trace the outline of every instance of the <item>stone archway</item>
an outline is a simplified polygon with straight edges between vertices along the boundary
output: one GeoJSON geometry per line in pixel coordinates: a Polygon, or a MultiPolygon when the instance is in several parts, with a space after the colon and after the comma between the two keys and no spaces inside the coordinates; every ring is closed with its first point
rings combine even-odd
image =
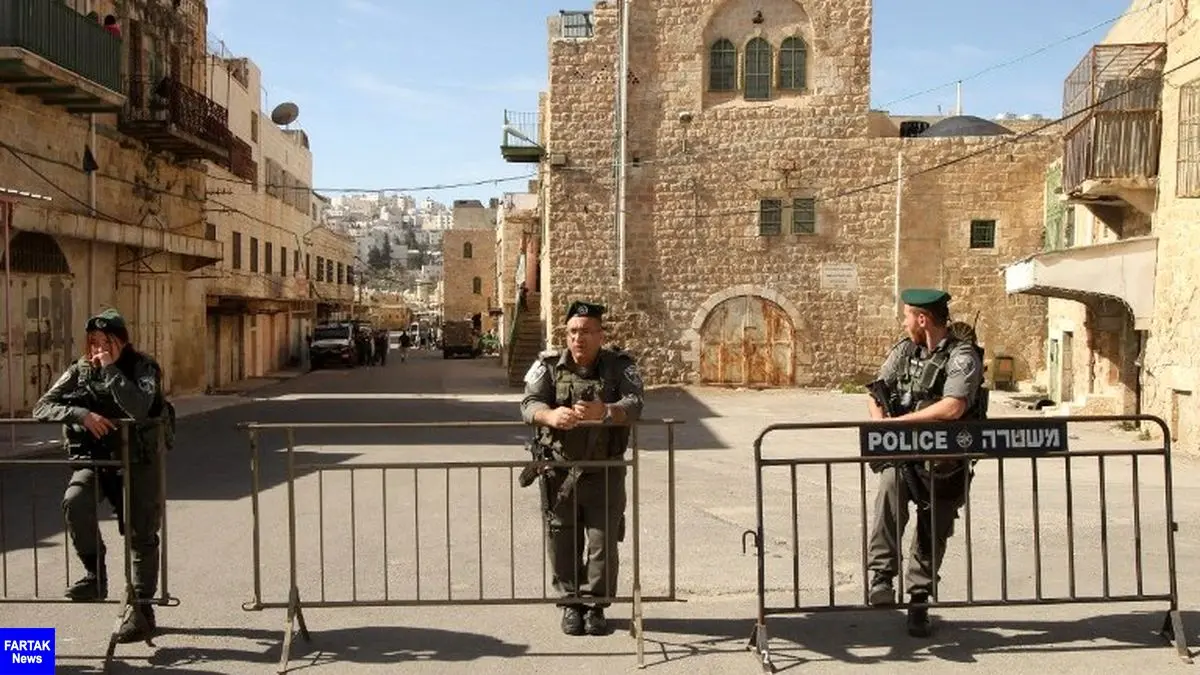
{"type": "Polygon", "coordinates": [[[702,384],[754,386],[792,386],[796,383],[797,343],[796,337],[797,315],[794,306],[774,290],[749,286],[739,286],[714,295],[697,311],[689,337],[695,346],[693,353],[695,366],[702,384]]]}

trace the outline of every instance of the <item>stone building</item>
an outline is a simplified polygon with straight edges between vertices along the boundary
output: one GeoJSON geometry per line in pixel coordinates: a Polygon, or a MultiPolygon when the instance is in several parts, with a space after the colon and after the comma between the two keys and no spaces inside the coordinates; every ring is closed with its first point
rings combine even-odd
{"type": "Polygon", "coordinates": [[[1196,300],[1200,266],[1200,238],[1194,225],[1200,217],[1200,68],[1200,31],[1195,30],[1200,15],[1185,3],[1136,0],[1100,43],[1091,48],[1065,81],[1064,115],[1071,115],[1059,157],[1046,174],[1046,240],[1005,271],[1010,292],[1048,296],[1047,371],[1042,379],[1050,399],[1061,404],[1060,410],[1076,414],[1153,414],[1165,421],[1178,448],[1194,453],[1200,450],[1200,413],[1197,409],[1200,363],[1195,347],[1200,334],[1200,304],[1196,300]]]}
{"type": "Polygon", "coordinates": [[[479,314],[481,330],[486,331],[496,327],[489,311],[496,307],[496,235],[494,229],[452,229],[446,231],[442,241],[443,262],[442,321],[469,320],[479,314]]]}
{"type": "Polygon", "coordinates": [[[1045,299],[1006,293],[1001,267],[1042,241],[1044,170],[1058,144],[1050,133],[1021,134],[977,118],[903,118],[870,109],[871,1],[688,0],[630,3],[629,59],[624,86],[628,102],[624,156],[614,135],[620,98],[613,75],[620,50],[618,5],[599,1],[592,12],[565,12],[549,21],[549,86],[534,117],[506,114],[505,158],[540,164],[540,310],[549,343],[561,342],[561,314],[573,299],[588,298],[610,306],[610,339],[640,356],[647,382],[775,386],[829,386],[868,377],[898,336],[899,288],[935,284],[952,292],[956,316],[977,322],[990,357],[1007,356],[1019,379],[1043,369],[1044,352],[1030,337],[1045,331],[1045,299]]]}
{"type": "Polygon", "coordinates": [[[9,204],[0,209],[10,234],[5,246],[4,349],[0,404],[6,416],[25,414],[67,363],[83,352],[85,317],[105,307],[116,307],[128,318],[133,342],[163,364],[167,391],[176,394],[204,389],[204,288],[209,266],[221,257],[220,243],[206,237],[204,171],[197,159],[228,163],[229,145],[226,110],[206,96],[204,61],[206,14],[204,3],[190,0],[170,4],[133,0],[115,4],[101,0],[91,4],[99,14],[117,13],[122,34],[117,37],[64,2],[17,2],[31,20],[6,23],[0,37],[0,163],[0,198],[9,204]]]}
{"type": "Polygon", "coordinates": [[[489,201],[488,206],[484,206],[479,200],[454,200],[451,209],[451,227],[455,229],[494,229],[496,225],[497,213],[499,206],[499,200],[494,198],[489,201]]]}
{"type": "Polygon", "coordinates": [[[315,321],[337,312],[348,313],[353,296],[354,243],[347,237],[334,233],[321,222],[326,204],[311,189],[313,157],[305,131],[278,127],[273,121],[270,110],[262,110],[261,71],[252,60],[212,52],[209,56],[210,95],[229,110],[232,152],[228,167],[210,162],[207,175],[208,235],[223,245],[225,257],[207,283],[207,386],[215,389],[247,377],[258,377],[306,359],[306,339],[315,321]]]}
{"type": "Polygon", "coordinates": [[[537,260],[535,240],[539,227],[537,194],[533,193],[511,193],[505,195],[499,204],[496,230],[496,275],[497,305],[502,311],[498,323],[498,330],[502,344],[507,344],[516,314],[518,290],[522,281],[526,281],[527,291],[536,292],[536,264],[537,260]]]}

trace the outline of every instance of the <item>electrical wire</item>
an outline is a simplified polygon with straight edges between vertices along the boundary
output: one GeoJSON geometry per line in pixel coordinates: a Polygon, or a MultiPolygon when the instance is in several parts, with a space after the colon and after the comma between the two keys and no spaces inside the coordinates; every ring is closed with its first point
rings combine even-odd
{"type": "Polygon", "coordinates": [[[882,103],[879,107],[883,108],[947,88],[954,85],[976,79],[984,75],[1016,64],[1091,33],[1098,29],[1116,22],[1122,19],[1153,8],[1161,4],[1165,0],[1155,0],[1144,7],[1130,10],[1101,22],[1079,32],[1068,35],[1005,61],[994,64],[965,77],[957,79],[895,99],[882,103]]]}
{"type": "MultiPolygon", "coordinates": [[[[1079,110],[1016,135],[1004,137],[1001,141],[938,163],[932,166],[836,193],[832,196],[815,199],[816,202],[833,201],[888,186],[900,181],[947,168],[991,152],[1025,138],[1029,138],[1066,121],[1095,109],[1134,90],[1131,85],[1107,97],[1098,100],[1079,110]]],[[[171,191],[139,184],[139,187],[178,198],[206,203],[210,201],[224,211],[238,214],[255,222],[286,231],[299,241],[299,235],[291,230],[219,201],[176,194],[171,191]]],[[[86,207],[86,203],[72,195],[25,160],[22,155],[36,156],[0,140],[0,146],[9,151],[37,176],[72,200],[86,207]]],[[[733,215],[757,215],[761,210],[756,209],[716,210],[705,213],[695,213],[692,217],[725,217],[733,215]]],[[[420,189],[437,189],[442,187],[461,186],[533,177],[533,175],[429,186],[420,189]]],[[[1164,78],[1200,60],[1197,56],[1162,72],[1164,78]]],[[[132,224],[100,213],[96,213],[114,222],[132,224]]],[[[397,192],[418,191],[410,188],[393,190],[397,192]]],[[[330,192],[341,190],[352,191],[348,188],[341,188],[330,192]]],[[[394,191],[375,189],[371,192],[394,191]]],[[[121,182],[134,183],[124,178],[121,182]]]]}

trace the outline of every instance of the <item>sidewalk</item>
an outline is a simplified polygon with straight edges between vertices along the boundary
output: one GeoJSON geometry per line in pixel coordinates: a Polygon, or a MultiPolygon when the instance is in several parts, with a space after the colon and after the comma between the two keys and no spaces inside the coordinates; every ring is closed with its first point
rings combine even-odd
{"type": "MultiPolygon", "coordinates": [[[[250,378],[235,383],[209,394],[192,394],[169,398],[175,407],[177,419],[251,402],[250,394],[263,388],[302,376],[306,371],[294,370],[283,370],[262,377],[250,378]]],[[[26,458],[51,454],[59,450],[61,436],[61,426],[52,424],[36,425],[0,425],[0,459],[26,458]]]]}

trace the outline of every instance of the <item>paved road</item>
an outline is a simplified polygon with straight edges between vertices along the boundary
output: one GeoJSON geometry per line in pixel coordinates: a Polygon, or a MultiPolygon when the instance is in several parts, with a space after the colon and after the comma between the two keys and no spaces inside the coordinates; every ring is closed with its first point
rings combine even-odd
{"type": "MultiPolygon", "coordinates": [[[[188,673],[268,672],[279,659],[284,611],[243,612],[241,605],[253,597],[250,455],[238,422],[435,422],[514,419],[519,393],[507,387],[494,359],[447,361],[428,353],[380,368],[317,372],[258,392],[248,403],[183,418],[169,472],[169,590],[183,604],[159,610],[165,632],[147,645],[120,646],[114,672],[153,670],[188,673]]],[[[371,463],[522,459],[520,428],[394,429],[376,428],[298,430],[295,461],[356,468],[352,471],[299,469],[296,483],[299,577],[303,599],[416,598],[452,598],[539,597],[544,591],[535,498],[532,490],[511,489],[508,471],[379,471],[371,463]]],[[[743,556],[739,539],[755,522],[751,440],[768,421],[850,419],[862,415],[862,396],[797,392],[739,392],[691,389],[654,391],[647,414],[689,420],[677,433],[677,589],[687,603],[646,605],[647,665],[661,673],[757,672],[756,660],[743,650],[755,613],[753,549],[743,556]]],[[[770,625],[777,666],[828,673],[883,665],[894,671],[959,672],[966,662],[985,672],[1167,670],[1184,668],[1156,637],[1162,605],[951,610],[939,612],[940,631],[932,640],[910,640],[897,613],[855,613],[772,618],[770,625]]],[[[549,607],[312,608],[305,613],[315,641],[294,645],[293,666],[321,672],[460,672],[466,666],[501,673],[628,670],[634,666],[634,642],[625,635],[629,605],[617,605],[611,614],[619,632],[607,638],[570,638],[557,632],[558,614],[549,607]]],[[[836,528],[832,585],[826,569],[826,483],[822,470],[798,472],[796,501],[800,514],[798,587],[793,587],[790,484],[785,473],[765,477],[769,602],[790,605],[798,588],[803,604],[825,602],[831,587],[841,603],[861,596],[859,475],[849,466],[830,474],[836,528]]],[[[56,523],[61,474],[45,471],[6,480],[4,503],[6,593],[10,598],[32,594],[32,551],[38,551],[40,594],[55,597],[63,583],[64,541],[56,523]]],[[[94,672],[112,624],[113,606],[3,605],[3,624],[56,626],[61,672],[94,672]]],[[[284,434],[264,433],[261,440],[262,594],[267,602],[286,600],[288,565],[284,434]]],[[[642,437],[641,582],[647,595],[667,590],[667,456],[663,431],[647,430],[642,437]]],[[[1007,590],[1011,598],[1035,593],[1029,467],[1015,462],[1006,466],[1007,590]]],[[[1079,593],[1102,591],[1097,467],[1081,464],[1073,469],[1073,528],[1079,593]]],[[[999,597],[999,493],[994,470],[985,470],[975,482],[971,532],[976,597],[999,597]]],[[[1065,494],[1062,469],[1043,468],[1039,486],[1045,595],[1067,590],[1065,494]]],[[[1135,585],[1128,461],[1106,463],[1109,499],[1110,589],[1115,594],[1135,585]]],[[[1186,565],[1200,553],[1194,534],[1200,510],[1200,472],[1193,460],[1179,461],[1175,483],[1185,610],[1200,577],[1186,565]]],[[[1152,459],[1141,460],[1144,585],[1148,591],[1164,585],[1161,491],[1155,492],[1152,459]]],[[[767,442],[767,453],[815,456],[853,453],[854,441],[844,432],[824,432],[767,442]]],[[[944,569],[946,599],[962,598],[965,590],[965,537],[960,526],[944,569]]],[[[1134,447],[1132,434],[1094,427],[1078,430],[1072,442],[1081,447],[1134,447]]],[[[621,589],[630,589],[632,570],[623,566],[621,589]]],[[[1193,643],[1200,616],[1189,615],[1193,643]]],[[[629,561],[631,536],[622,551],[629,561]]]]}

